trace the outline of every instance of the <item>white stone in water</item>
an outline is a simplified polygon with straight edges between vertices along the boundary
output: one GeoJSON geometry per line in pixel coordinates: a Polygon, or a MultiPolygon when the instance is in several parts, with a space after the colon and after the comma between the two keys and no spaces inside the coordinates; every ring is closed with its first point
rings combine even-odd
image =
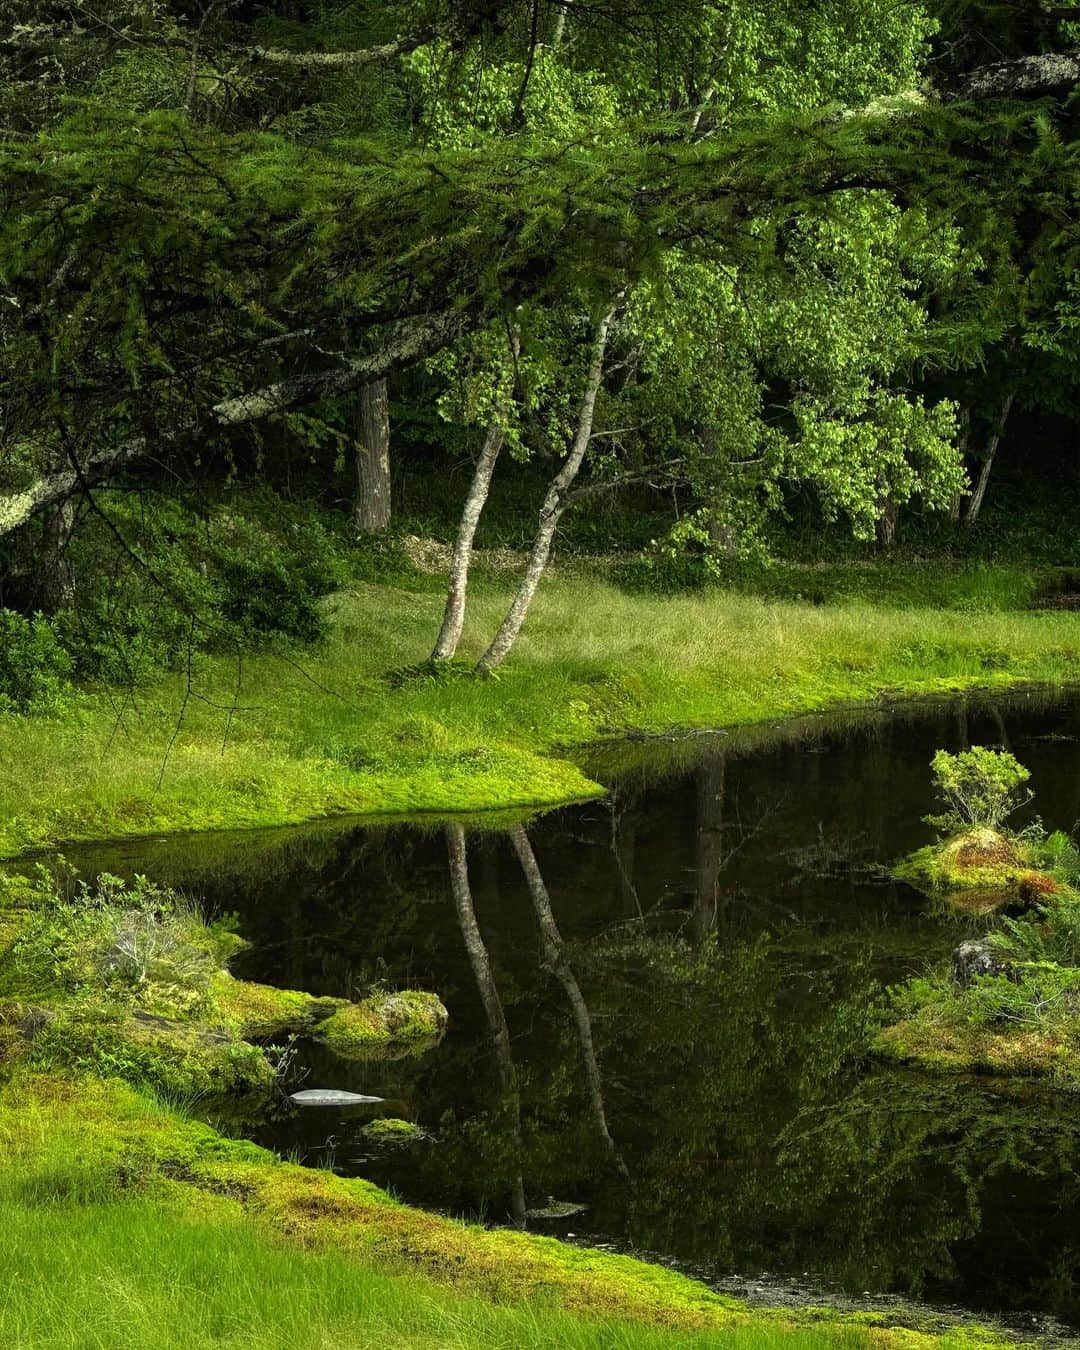
{"type": "Polygon", "coordinates": [[[376,1096],[363,1095],[341,1090],[323,1089],[307,1089],[290,1094],[290,1101],[299,1106],[328,1107],[339,1107],[356,1105],[381,1103],[384,1099],[376,1096]]]}

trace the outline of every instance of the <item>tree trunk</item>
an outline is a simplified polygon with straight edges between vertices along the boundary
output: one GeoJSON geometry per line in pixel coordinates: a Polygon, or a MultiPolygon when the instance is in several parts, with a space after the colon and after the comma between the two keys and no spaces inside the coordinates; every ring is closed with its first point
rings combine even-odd
{"type": "Polygon", "coordinates": [[[888,550],[894,546],[896,539],[898,512],[897,504],[887,497],[883,497],[879,502],[879,513],[876,530],[878,542],[881,548],[888,550]]]}
{"type": "MultiPolygon", "coordinates": [[[[969,449],[971,416],[969,407],[965,406],[959,410],[958,419],[959,432],[958,441],[958,447],[962,462],[966,459],[969,449]]],[[[954,493],[950,502],[950,520],[956,522],[960,520],[963,492],[958,488],[954,493]]]]}
{"type": "Polygon", "coordinates": [[[564,495],[580,469],[591,438],[596,401],[600,386],[608,337],[616,306],[612,305],[597,324],[589,368],[579,410],[578,422],[570,453],[549,486],[539,516],[539,527],[531,549],[525,575],[502,625],[476,666],[479,673],[489,674],[505,659],[520,631],[548,560],[557,525],[566,505],[564,495]]]}
{"type": "Polygon", "coordinates": [[[697,785],[696,856],[696,881],[692,924],[695,940],[700,943],[717,930],[719,881],[723,863],[723,823],[725,788],[725,756],[717,756],[706,763],[698,773],[697,785]]]}
{"type": "Polygon", "coordinates": [[[510,831],[510,838],[523,870],[539,926],[545,964],[562,985],[574,1016],[587,1081],[591,1111],[596,1131],[620,1174],[628,1179],[628,1171],[609,1132],[603,1098],[602,1082],[596,1056],[590,1015],[575,974],[566,956],[561,936],[554,917],[549,896],[525,829],[519,826],[510,831]]]}
{"type": "Polygon", "coordinates": [[[970,527],[976,524],[983,504],[994,460],[1015,396],[1014,391],[1010,391],[1004,398],[993,430],[988,441],[985,455],[976,486],[970,500],[965,520],[966,525],[970,527]]]}
{"type": "Polygon", "coordinates": [[[354,513],[354,524],[359,533],[369,533],[388,529],[391,519],[390,464],[390,429],[387,380],[382,378],[361,387],[358,399],[358,434],[356,448],[357,492],[354,513]]]}
{"type": "Polygon", "coordinates": [[[441,629],[431,657],[432,662],[448,662],[455,655],[464,624],[468,575],[475,536],[481,514],[487,499],[495,466],[505,438],[502,426],[494,420],[489,427],[474,472],[460,522],[452,556],[447,597],[441,629]]]}
{"type": "Polygon", "coordinates": [[[76,510],[74,498],[69,498],[45,510],[43,514],[38,592],[42,609],[49,615],[73,605],[75,598],[75,585],[74,574],[68,555],[68,547],[73,530],[76,510]]]}
{"type": "Polygon", "coordinates": [[[452,893],[464,942],[484,1008],[492,1038],[501,1091],[513,1114],[513,1139],[518,1168],[511,1182],[511,1210],[514,1227],[524,1228],[526,1215],[523,1182],[520,1170],[522,1151],[519,1101],[508,1028],[486,948],[476,920],[468,874],[466,837],[462,826],[451,824],[446,827],[452,893]]]}

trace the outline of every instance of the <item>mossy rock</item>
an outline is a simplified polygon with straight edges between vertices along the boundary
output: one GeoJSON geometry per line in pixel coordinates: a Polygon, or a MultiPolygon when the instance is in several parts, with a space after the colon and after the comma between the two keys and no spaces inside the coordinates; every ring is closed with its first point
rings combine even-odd
{"type": "Polygon", "coordinates": [[[447,1010],[436,995],[422,991],[402,991],[393,993],[378,992],[359,1003],[346,1006],[318,1025],[314,1037],[342,1058],[359,1060],[400,1058],[420,1053],[438,1044],[444,1034],[448,1019],[447,1010]]]}
{"type": "Polygon", "coordinates": [[[345,999],[317,998],[307,993],[236,979],[224,970],[212,977],[210,995],[213,1011],[207,1020],[218,1021],[241,1037],[263,1039],[275,1036],[308,1032],[319,1022],[350,1005],[345,999]]]}
{"type": "Polygon", "coordinates": [[[382,1149],[403,1148],[430,1138],[427,1132],[413,1122],[398,1118],[384,1117],[372,1121],[358,1132],[361,1139],[369,1145],[382,1149]]]}
{"type": "Polygon", "coordinates": [[[996,831],[985,828],[973,828],[935,845],[918,850],[892,869],[893,878],[908,883],[928,896],[945,899],[952,906],[974,914],[988,914],[1006,906],[1027,906],[1044,902],[1060,891],[1062,884],[1054,876],[1034,866],[1028,848],[996,831]]]}

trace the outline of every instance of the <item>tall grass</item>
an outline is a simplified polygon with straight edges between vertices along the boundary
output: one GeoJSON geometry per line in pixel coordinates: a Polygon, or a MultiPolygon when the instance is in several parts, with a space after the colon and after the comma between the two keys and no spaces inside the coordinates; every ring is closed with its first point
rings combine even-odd
{"type": "MultiPolygon", "coordinates": [[[[0,855],[68,839],[189,829],[283,823],[344,811],[476,810],[499,805],[544,804],[590,791],[588,781],[567,762],[537,756],[605,733],[686,725],[733,725],[876,698],[1029,681],[1065,682],[1080,679],[1080,615],[1058,612],[913,608],[855,600],[832,604],[783,602],[718,591],[669,597],[631,594],[600,578],[562,574],[543,585],[521,640],[497,680],[477,681],[466,674],[391,681],[386,675],[422,663],[438,625],[442,597],[429,589],[359,583],[331,599],[333,637],[319,650],[246,659],[242,670],[223,658],[200,658],[191,689],[175,676],[131,697],[89,691],[63,716],[51,719],[0,718],[0,855]]],[[[466,661],[481,650],[505,607],[512,581],[503,577],[475,588],[463,648],[466,661]]]]}
{"type": "Polygon", "coordinates": [[[306,1252],[272,1240],[223,1206],[207,1205],[212,1212],[198,1218],[138,1198],[80,1204],[45,1199],[35,1205],[0,1203],[4,1237],[0,1250],[0,1345],[19,1349],[202,1350],[212,1346],[291,1350],[342,1350],[498,1347],[507,1350],[659,1350],[663,1347],[730,1347],[734,1350],[800,1350],[812,1347],[859,1348],[871,1343],[861,1328],[788,1329],[783,1326],[753,1326],[703,1334],[665,1332],[631,1324],[578,1318],[541,1304],[499,1307],[448,1291],[416,1277],[386,1274],[328,1253],[306,1252]]]}

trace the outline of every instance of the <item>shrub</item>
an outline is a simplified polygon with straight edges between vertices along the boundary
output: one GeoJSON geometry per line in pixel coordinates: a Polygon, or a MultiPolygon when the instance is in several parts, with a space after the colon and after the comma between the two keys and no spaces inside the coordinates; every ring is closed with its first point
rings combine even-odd
{"type": "Polygon", "coordinates": [[[278,499],[255,494],[198,511],[180,501],[147,493],[137,496],[120,492],[101,494],[104,507],[133,554],[147,561],[146,568],[118,553],[114,534],[100,522],[90,522],[73,543],[74,565],[87,584],[80,592],[78,608],[59,615],[55,623],[79,675],[124,685],[137,684],[163,668],[184,666],[191,646],[223,650],[262,645],[276,638],[307,643],[320,639],[326,630],[320,598],[344,582],[347,574],[338,545],[308,509],[293,508],[278,499]]]}
{"type": "Polygon", "coordinates": [[[944,815],[930,819],[935,824],[946,829],[977,827],[999,829],[1007,817],[1031,799],[1032,793],[1025,786],[1031,774],[1010,753],[977,746],[954,755],[939,749],[931,763],[935,787],[948,809],[944,815]]]}
{"type": "Polygon", "coordinates": [[[0,710],[20,713],[52,711],[62,705],[70,691],[71,658],[59,641],[50,621],[39,615],[29,619],[13,611],[0,609],[0,710]]]}

